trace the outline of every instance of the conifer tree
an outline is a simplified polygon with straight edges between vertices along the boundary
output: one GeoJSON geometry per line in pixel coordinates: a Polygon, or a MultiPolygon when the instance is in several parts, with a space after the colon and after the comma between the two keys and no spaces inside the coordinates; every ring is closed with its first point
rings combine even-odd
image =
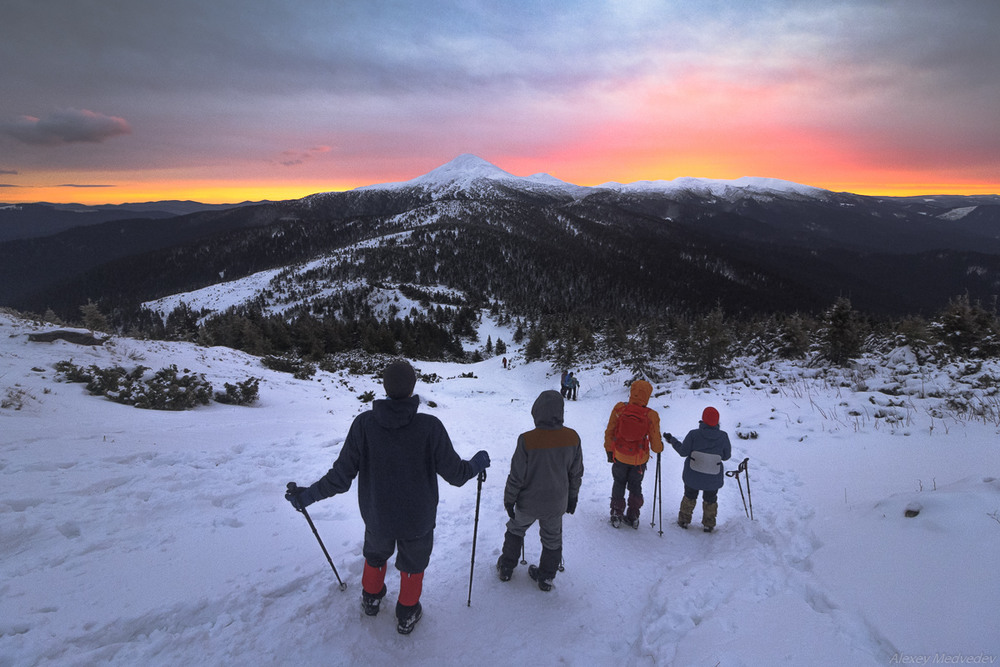
{"type": "Polygon", "coordinates": [[[106,332],[109,328],[108,322],[105,316],[100,310],[97,304],[96,304],[89,299],[85,305],[80,306],[80,312],[83,319],[84,326],[94,332],[106,332]]]}
{"type": "Polygon", "coordinates": [[[839,297],[825,314],[823,327],[820,333],[822,353],[831,363],[842,366],[847,365],[851,359],[860,355],[863,339],[861,322],[858,314],[853,308],[849,299],[845,297],[839,297]]]}
{"type": "Polygon", "coordinates": [[[546,340],[541,327],[536,327],[532,328],[528,335],[528,340],[524,349],[524,353],[526,361],[533,361],[541,358],[546,346],[546,340]]]}

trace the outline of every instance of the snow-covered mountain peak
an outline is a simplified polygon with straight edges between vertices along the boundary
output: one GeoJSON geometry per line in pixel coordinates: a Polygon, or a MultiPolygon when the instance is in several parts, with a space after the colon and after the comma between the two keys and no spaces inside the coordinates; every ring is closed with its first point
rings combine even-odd
{"type": "Polygon", "coordinates": [[[358,190],[387,190],[414,187],[432,191],[466,189],[475,184],[483,181],[514,182],[522,179],[507,172],[486,160],[471,154],[462,154],[452,160],[422,175],[407,181],[376,184],[360,188],[358,190]]]}
{"type": "Polygon", "coordinates": [[[452,196],[459,193],[478,196],[487,194],[498,186],[546,194],[575,195],[586,189],[557,179],[547,174],[537,174],[527,177],[516,176],[473,154],[462,154],[447,163],[409,181],[379,184],[360,188],[358,190],[389,190],[415,188],[424,191],[433,197],[452,196]]]}
{"type": "Polygon", "coordinates": [[[689,192],[704,196],[718,197],[726,199],[740,198],[757,194],[772,195],[796,195],[810,197],[816,197],[828,191],[822,189],[776,178],[744,177],[731,180],[682,177],[672,180],[638,181],[626,184],[611,182],[600,185],[599,188],[622,192],[643,193],[656,192],[670,194],[689,192]]]}
{"type": "Polygon", "coordinates": [[[520,180],[516,177],[486,160],[472,154],[462,154],[449,162],[409,182],[411,183],[432,186],[439,186],[457,184],[467,184],[481,179],[505,181],[510,180],[520,180]]]}

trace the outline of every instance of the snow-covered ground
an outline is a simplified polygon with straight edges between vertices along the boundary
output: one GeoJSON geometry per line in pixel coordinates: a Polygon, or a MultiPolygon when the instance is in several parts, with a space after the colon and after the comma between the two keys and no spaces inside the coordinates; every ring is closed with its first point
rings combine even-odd
{"type": "MultiPolygon", "coordinates": [[[[989,419],[972,420],[932,411],[943,399],[906,397],[902,408],[879,393],[858,392],[784,368],[790,379],[731,383],[690,391],[682,378],[655,384],[653,401],[665,430],[683,436],[710,403],[718,408],[735,447],[729,470],[748,457],[754,521],[747,519],[739,489],[731,478],[720,494],[719,528],[714,535],[675,526],[682,460],[669,450],[662,457],[662,502],[653,514],[654,473],[647,475],[641,528],[616,530],[607,523],[610,473],[601,444],[611,406],[627,396],[625,373],[582,367],[580,398],[566,406],[566,423],[582,434],[586,468],[578,511],[565,519],[565,568],[551,593],[540,592],[520,566],[509,583],[498,582],[493,570],[504,531],[503,486],[516,436],[532,427],[529,409],[538,392],[557,386],[547,363],[524,364],[515,352],[508,371],[497,357],[472,366],[417,362],[418,370],[444,378],[435,384],[417,383],[426,410],[440,417],[464,458],[485,447],[494,461],[482,490],[471,607],[468,603],[477,482],[456,489],[442,482],[435,547],[424,585],[424,617],[410,637],[397,635],[392,612],[363,618],[359,606],[363,529],[353,492],[318,503],[309,510],[347,588],[343,592],[304,519],[283,498],[286,482],[312,483],[331,466],[352,419],[368,406],[357,397],[382,388],[373,378],[321,373],[307,382],[265,369],[252,357],[226,349],[115,338],[99,348],[27,341],[32,325],[0,313],[0,471],[0,665],[306,665],[403,664],[430,665],[762,665],[771,664],[852,665],[965,662],[995,663],[1000,657],[1000,426],[989,419]],[[260,401],[252,408],[214,404],[181,413],[143,411],[87,395],[81,384],[56,383],[53,364],[70,358],[77,365],[169,366],[201,373],[216,386],[260,376],[260,401]]],[[[534,528],[526,540],[528,561],[536,562],[541,547],[534,528]]],[[[390,601],[398,591],[398,578],[388,577],[390,601]]]]}

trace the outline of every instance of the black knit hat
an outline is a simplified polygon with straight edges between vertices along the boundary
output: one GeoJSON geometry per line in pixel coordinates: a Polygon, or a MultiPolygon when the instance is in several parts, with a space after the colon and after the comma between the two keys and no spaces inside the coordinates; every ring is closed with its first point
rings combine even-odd
{"type": "Polygon", "coordinates": [[[413,392],[415,386],[416,378],[415,373],[412,367],[408,362],[400,360],[392,362],[386,366],[383,372],[383,383],[387,396],[391,399],[400,399],[409,397],[413,392]]]}

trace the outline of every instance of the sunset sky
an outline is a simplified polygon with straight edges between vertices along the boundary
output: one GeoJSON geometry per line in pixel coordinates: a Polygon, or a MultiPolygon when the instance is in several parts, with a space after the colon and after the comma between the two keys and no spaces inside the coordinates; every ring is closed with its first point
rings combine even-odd
{"type": "Polygon", "coordinates": [[[311,193],[414,178],[464,153],[473,153],[521,177],[540,172],[580,185],[694,177],[726,179],[755,175],[862,194],[1000,194],[1000,0],[715,1],[711,0],[432,1],[326,0],[7,0],[0,11],[0,202],[77,202],[90,204],[186,199],[217,203],[301,197],[311,193]]]}

